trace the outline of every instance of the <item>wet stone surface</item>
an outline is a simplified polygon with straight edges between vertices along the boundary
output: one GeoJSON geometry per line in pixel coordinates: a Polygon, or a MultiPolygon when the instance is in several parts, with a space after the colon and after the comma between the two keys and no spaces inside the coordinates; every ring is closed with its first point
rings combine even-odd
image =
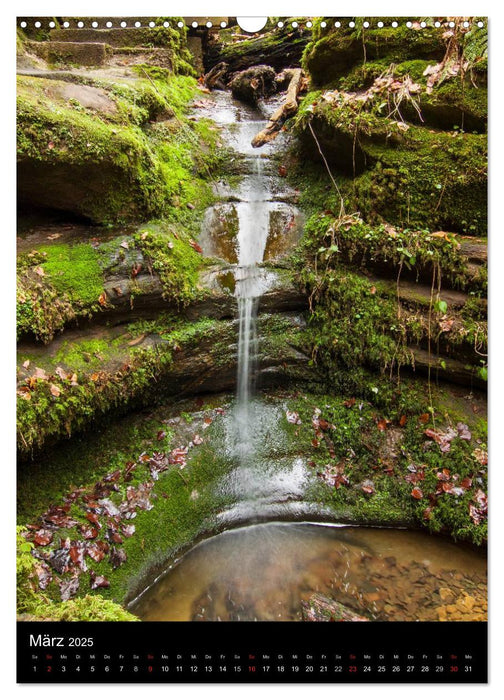
{"type": "MultiPolygon", "coordinates": [[[[207,211],[203,223],[200,240],[204,255],[219,258],[235,265],[238,261],[240,215],[245,215],[247,203],[241,202],[224,202],[214,206],[207,211]]],[[[264,253],[264,261],[276,260],[291,251],[299,239],[301,233],[303,218],[300,212],[294,206],[281,202],[270,202],[262,201],[261,206],[267,217],[267,235],[264,253]]]]}

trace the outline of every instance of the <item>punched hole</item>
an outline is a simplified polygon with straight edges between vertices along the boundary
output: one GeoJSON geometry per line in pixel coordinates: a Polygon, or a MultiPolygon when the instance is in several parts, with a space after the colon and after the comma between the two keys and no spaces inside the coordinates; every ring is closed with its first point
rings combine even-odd
{"type": "Polygon", "coordinates": [[[268,18],[266,17],[238,17],[237,20],[239,27],[244,31],[251,33],[255,33],[263,29],[267,22],[268,18]]]}

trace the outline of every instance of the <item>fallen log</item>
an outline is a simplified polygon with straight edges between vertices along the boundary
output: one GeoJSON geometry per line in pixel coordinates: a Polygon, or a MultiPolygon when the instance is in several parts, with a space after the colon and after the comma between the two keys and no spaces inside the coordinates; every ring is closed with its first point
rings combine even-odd
{"type": "Polygon", "coordinates": [[[265,31],[257,36],[248,36],[245,40],[226,43],[219,29],[210,30],[207,38],[204,42],[204,62],[205,70],[209,71],[213,66],[223,61],[229,64],[231,74],[261,64],[266,64],[279,71],[287,67],[300,67],[303,52],[306,46],[312,38],[312,33],[299,27],[293,30],[291,24],[286,22],[282,29],[276,27],[270,31],[265,31]]]}
{"type": "Polygon", "coordinates": [[[335,622],[341,621],[358,622],[369,622],[369,618],[360,615],[350,608],[333,599],[319,593],[316,593],[310,597],[308,601],[301,601],[301,609],[303,620],[310,622],[320,622],[324,621],[335,622]]]}
{"type": "Polygon", "coordinates": [[[279,132],[286,119],[297,111],[298,105],[298,96],[303,86],[303,71],[299,68],[294,69],[288,69],[279,75],[280,82],[285,79],[284,76],[289,71],[291,75],[285,101],[272,115],[265,128],[254,137],[251,143],[254,148],[261,147],[275,138],[279,132]]]}
{"type": "Polygon", "coordinates": [[[219,89],[224,90],[226,86],[226,78],[228,73],[229,65],[225,62],[220,62],[211,69],[204,77],[204,82],[207,87],[211,90],[215,88],[219,89]]]}

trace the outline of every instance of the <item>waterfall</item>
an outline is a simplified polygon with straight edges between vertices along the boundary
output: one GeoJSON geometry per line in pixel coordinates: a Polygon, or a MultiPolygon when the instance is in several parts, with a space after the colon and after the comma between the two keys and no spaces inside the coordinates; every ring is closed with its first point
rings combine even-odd
{"type": "Polygon", "coordinates": [[[253,173],[247,181],[246,198],[239,209],[238,252],[238,264],[235,274],[239,324],[236,413],[238,452],[242,459],[252,452],[253,422],[252,402],[258,349],[256,324],[260,297],[264,283],[258,265],[263,260],[269,228],[269,211],[265,204],[268,194],[263,173],[263,162],[259,156],[253,159],[253,173]]]}
{"type": "MultiPolygon", "coordinates": [[[[217,91],[211,95],[216,105],[205,113],[205,108],[198,109],[198,113],[214,120],[223,130],[227,144],[240,156],[240,172],[244,173],[238,184],[233,184],[224,178],[215,184],[215,192],[221,201],[206,212],[200,239],[203,255],[227,261],[232,267],[238,312],[238,334],[236,398],[228,427],[229,450],[239,461],[241,483],[244,483],[246,468],[251,473],[256,466],[265,414],[264,406],[254,399],[259,347],[257,327],[258,312],[262,295],[278,283],[278,274],[261,266],[266,256],[273,259],[282,255],[297,242],[299,234],[299,211],[282,198],[293,198],[298,196],[277,173],[276,161],[270,157],[279,143],[265,145],[260,151],[251,146],[252,139],[267,125],[262,110],[236,102],[228,92],[217,91]]],[[[229,266],[224,273],[228,276],[229,266]]],[[[225,290],[229,289],[227,280],[225,290]]]]}

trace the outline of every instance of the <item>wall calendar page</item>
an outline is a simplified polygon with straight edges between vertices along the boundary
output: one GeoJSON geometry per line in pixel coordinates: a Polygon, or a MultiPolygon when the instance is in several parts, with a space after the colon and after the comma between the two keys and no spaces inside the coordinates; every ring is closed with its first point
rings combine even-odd
{"type": "Polygon", "coordinates": [[[100,683],[376,683],[481,684],[487,682],[487,99],[488,21],[486,17],[320,17],[48,16],[16,18],[17,80],[17,681],[22,684],[100,683]]]}

